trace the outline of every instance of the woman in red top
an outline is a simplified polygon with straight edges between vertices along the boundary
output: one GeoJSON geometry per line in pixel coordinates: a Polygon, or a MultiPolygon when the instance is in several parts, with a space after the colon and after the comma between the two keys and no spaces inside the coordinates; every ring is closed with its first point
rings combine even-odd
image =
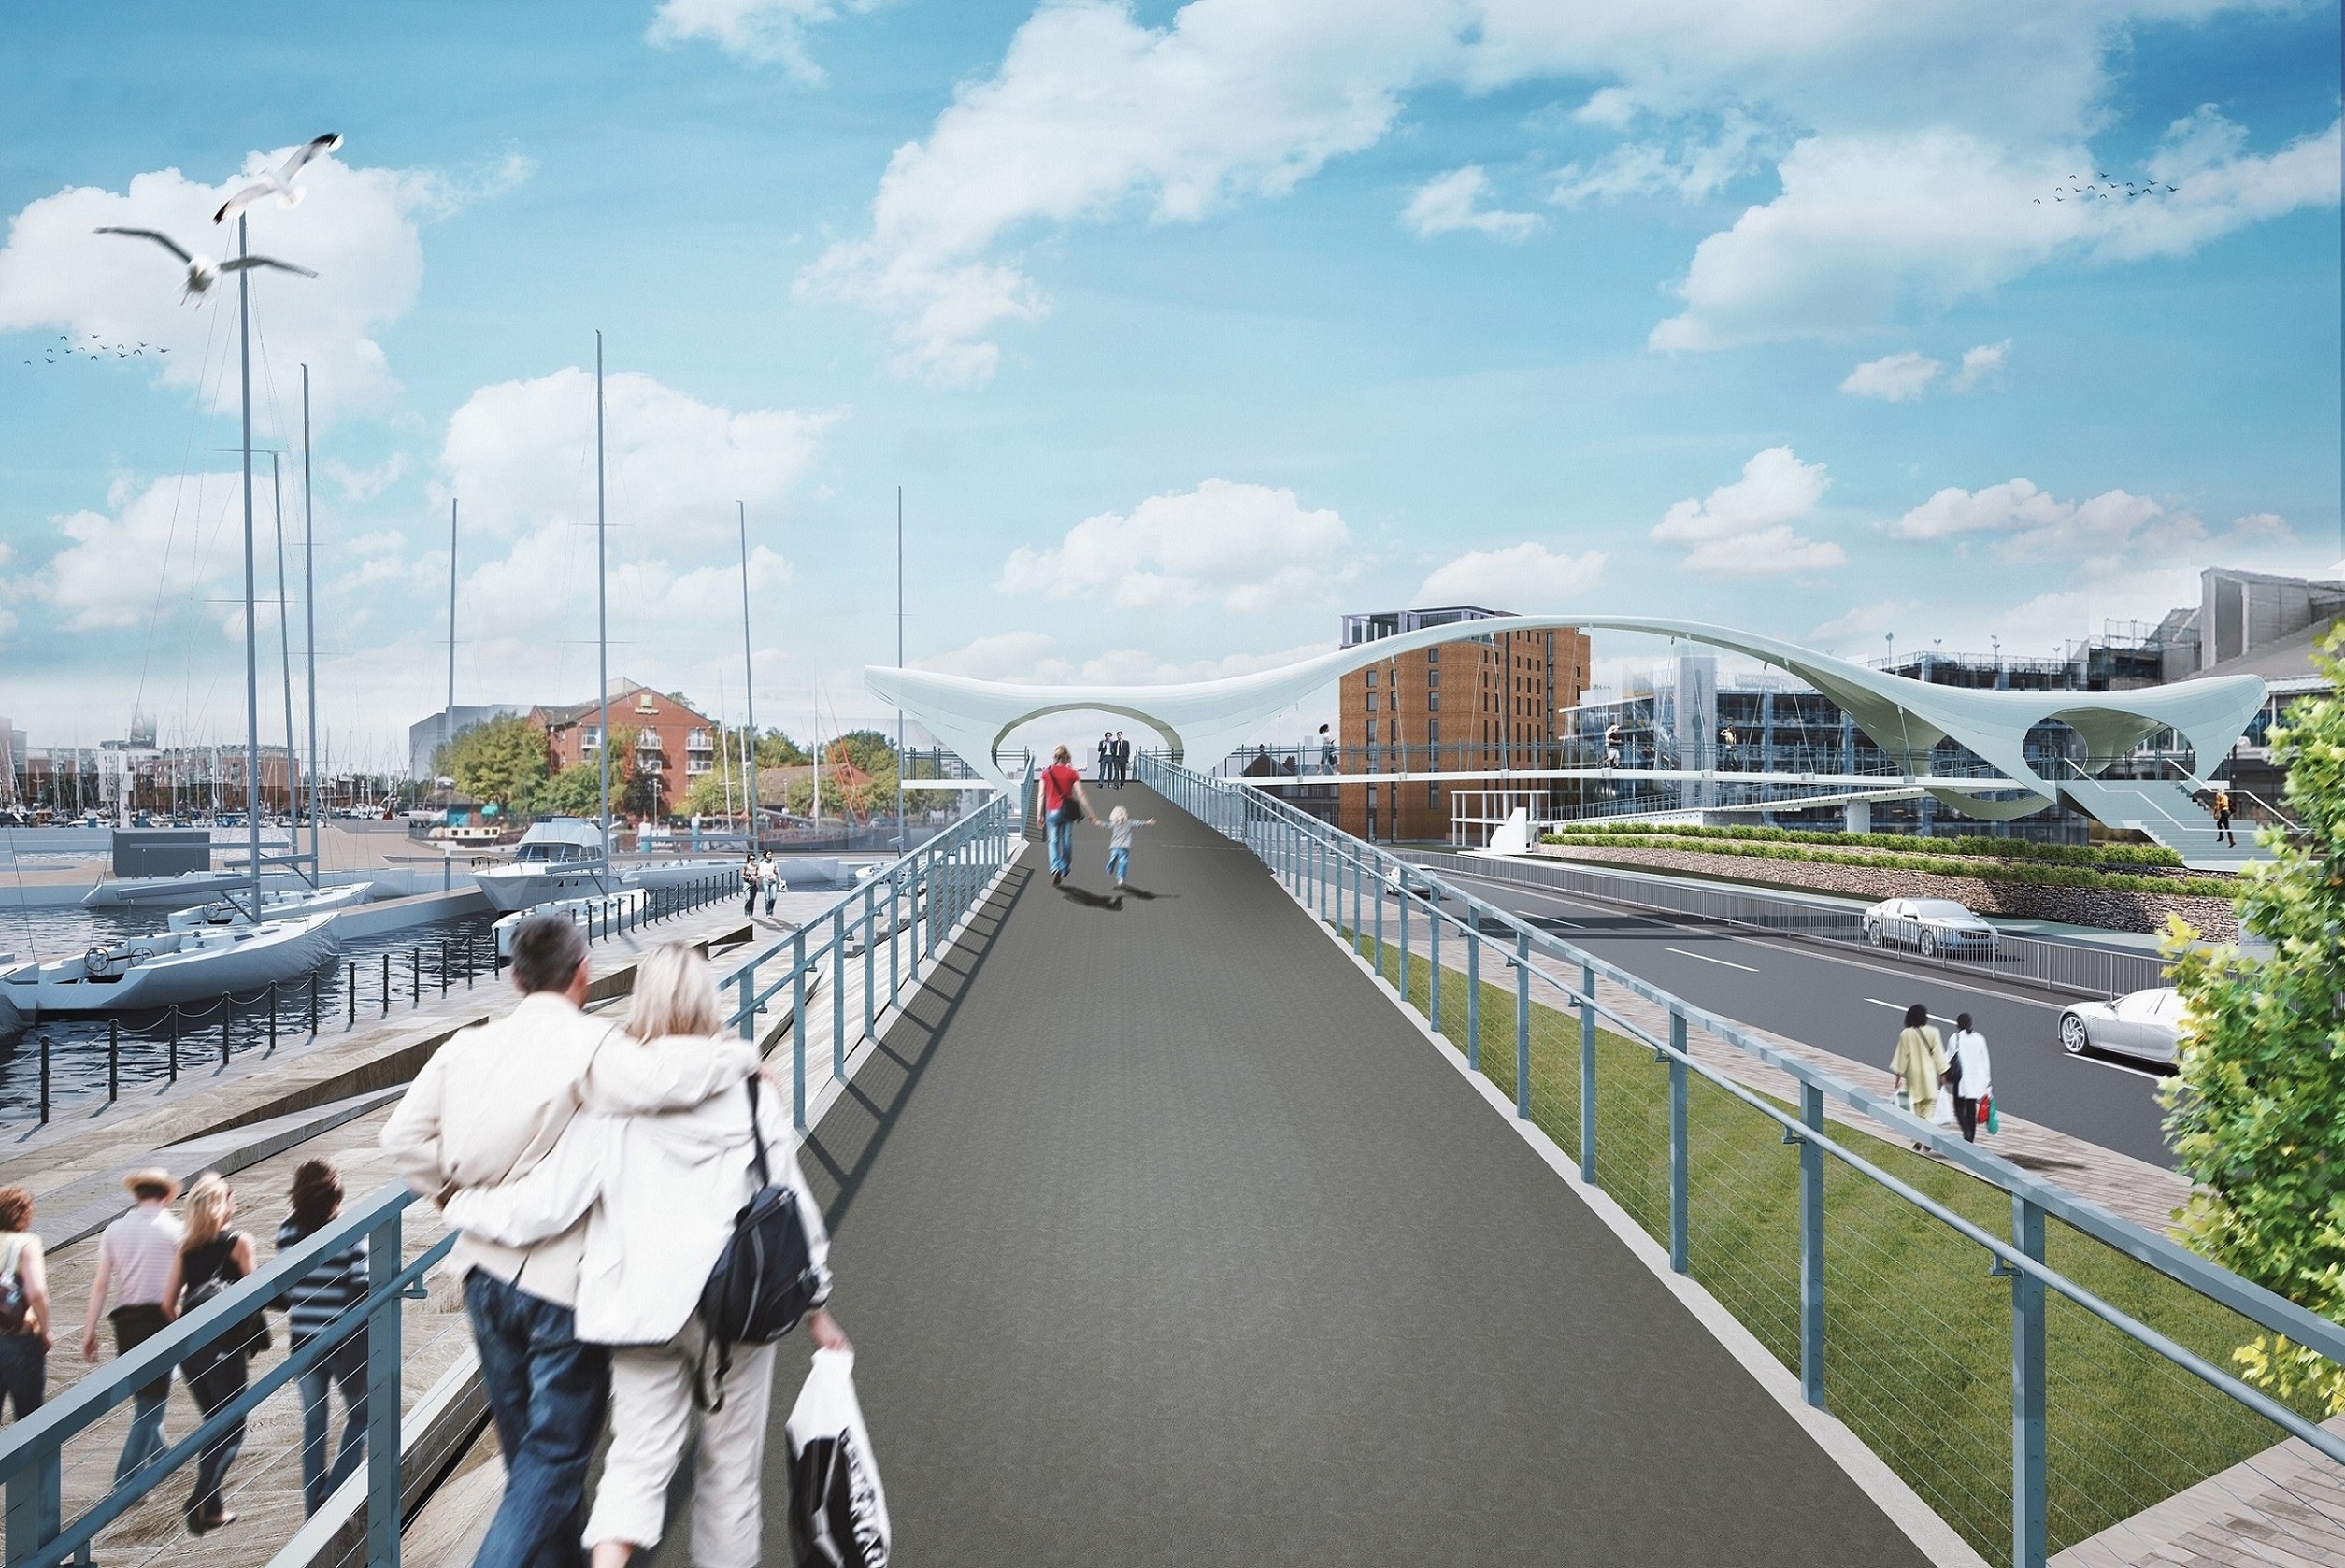
{"type": "Polygon", "coordinates": [[[1041,773],[1037,801],[1045,824],[1052,884],[1059,884],[1071,867],[1071,828],[1077,818],[1096,822],[1076,769],[1071,764],[1071,752],[1064,744],[1054,748],[1052,764],[1041,773]]]}

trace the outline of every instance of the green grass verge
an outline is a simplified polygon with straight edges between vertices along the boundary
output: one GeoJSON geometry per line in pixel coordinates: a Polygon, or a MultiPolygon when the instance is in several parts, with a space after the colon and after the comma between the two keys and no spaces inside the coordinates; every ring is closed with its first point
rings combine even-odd
{"type": "MultiPolygon", "coordinates": [[[[1633,829],[1637,834],[1695,838],[1866,848],[1986,860],[2100,866],[2134,865],[2181,868],[2184,862],[2178,852],[2161,846],[2113,843],[2080,846],[1982,835],[1938,837],[1892,834],[1794,830],[1760,826],[1713,826],[1674,823],[1642,823],[1633,829]]],[[[1562,824],[1557,831],[1564,834],[1623,832],[1622,826],[1594,822],[1562,824]]]]}
{"type": "Polygon", "coordinates": [[[1868,853],[1782,843],[1699,838],[1679,832],[1575,831],[1547,834],[1543,842],[1568,846],[1661,849],[1723,857],[1845,865],[1978,878],[1996,882],[2114,891],[2236,898],[2238,883],[2228,878],[2148,877],[2098,870],[2089,866],[1887,851],[1868,853]]]}
{"type": "MultiPolygon", "coordinates": [[[[1862,1174],[1826,1158],[1826,1404],[1992,1563],[2010,1561],[2010,1291],[1984,1251],[1862,1174]]],[[[2053,1552],[2092,1535],[2283,1439],[2279,1429],[2057,1296],[2048,1317],[2049,1536],[2053,1552]]],[[[1696,1076],[1688,1088],[1690,1273],[1792,1371],[1799,1360],[1798,1156],[1769,1119],[1696,1076]]],[[[1597,1182],[1663,1247],[1668,1239],[1668,1072],[1648,1047],[1597,1029],[1597,1182]]],[[[2249,1320],[2058,1221],[2050,1222],[2046,1261],[2082,1288],[2222,1367],[2257,1331],[2249,1320]]],[[[1529,1014],[1531,1119],[1567,1152],[1580,1148],[1580,1029],[1576,1016],[1534,1002],[1529,1014]]],[[[2009,1234],[2009,1196],[1946,1165],[1844,1128],[1840,1144],[1993,1234],[2009,1234]]],[[[1505,1095],[1516,1095],[1516,999],[1509,976],[1480,985],[1478,1069],[1505,1095]]],[[[1462,1051],[1470,1048],[1468,980],[1452,970],[1441,976],[1440,1032],[1462,1051]]],[[[1362,935],[1356,947],[1392,983],[1403,983],[1398,947],[1362,935]]],[[[1429,967],[1420,946],[1409,956],[1404,994],[1428,1017],[1429,967]]],[[[1600,1353],[1600,1347],[1562,1346],[1558,1354],[1600,1353]]]]}

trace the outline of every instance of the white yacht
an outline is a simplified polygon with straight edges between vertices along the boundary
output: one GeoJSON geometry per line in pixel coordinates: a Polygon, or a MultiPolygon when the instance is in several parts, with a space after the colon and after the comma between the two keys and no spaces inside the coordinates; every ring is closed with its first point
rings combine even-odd
{"type": "MultiPolygon", "coordinates": [[[[260,919],[265,922],[321,913],[336,912],[368,903],[375,884],[367,881],[314,889],[303,888],[262,894],[260,919]]],[[[234,899],[223,899],[172,912],[166,917],[167,928],[174,932],[191,932],[209,928],[252,925],[250,910],[234,899]]]]}
{"type": "Polygon", "coordinates": [[[512,863],[473,871],[473,878],[492,906],[502,912],[524,911],[544,904],[611,891],[618,884],[606,858],[602,832],[596,823],[582,819],[556,817],[534,823],[516,845],[512,863]]]}
{"type": "Polygon", "coordinates": [[[299,918],[274,919],[257,926],[210,926],[150,934],[95,946],[81,955],[21,964],[0,974],[0,1011],[13,1011],[26,1023],[49,1014],[116,1013],[215,1000],[223,994],[260,991],[272,982],[288,980],[333,960],[339,950],[333,912],[321,912],[299,918]]]}

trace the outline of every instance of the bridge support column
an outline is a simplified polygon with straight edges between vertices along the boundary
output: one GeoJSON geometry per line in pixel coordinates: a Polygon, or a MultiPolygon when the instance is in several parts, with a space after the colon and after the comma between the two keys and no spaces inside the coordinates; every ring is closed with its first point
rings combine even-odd
{"type": "Polygon", "coordinates": [[[1672,1008],[1670,1022],[1669,1095],[1670,1138],[1669,1194],[1670,1198],[1670,1261],[1673,1271],[1682,1274],[1689,1272],[1689,1241],[1688,1071],[1683,1053],[1687,1048],[1687,1024],[1683,1014],[1672,1008]]]}
{"type": "Polygon", "coordinates": [[[1844,806],[1844,831],[1851,833],[1871,833],[1871,805],[1869,801],[1859,800],[1847,803],[1844,806]]]}
{"type": "MultiPolygon", "coordinates": [[[[1801,1323],[1800,1372],[1804,1401],[1819,1410],[1824,1406],[1825,1308],[1824,1304],[1824,1154],[1819,1143],[1804,1138],[1800,1142],[1801,1218],[1800,1299],[1801,1323]]],[[[1802,1124],[1820,1132],[1824,1124],[1823,1091],[1818,1086],[1802,1083],[1802,1124]]]]}

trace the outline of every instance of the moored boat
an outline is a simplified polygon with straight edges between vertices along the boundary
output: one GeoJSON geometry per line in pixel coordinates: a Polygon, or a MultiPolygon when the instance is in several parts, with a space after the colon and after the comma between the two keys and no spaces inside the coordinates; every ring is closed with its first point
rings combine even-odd
{"type": "MultiPolygon", "coordinates": [[[[369,902],[375,884],[365,881],[330,887],[263,893],[260,919],[263,923],[319,913],[337,912],[369,902]]],[[[185,932],[212,927],[252,925],[250,912],[235,899],[222,899],[190,908],[174,911],[165,918],[169,931],[185,932]]]]}
{"type": "Polygon", "coordinates": [[[515,848],[512,863],[473,871],[473,879],[492,906],[502,912],[524,911],[548,903],[611,891],[618,884],[606,857],[601,828],[583,819],[556,817],[532,824],[515,848]]]}
{"type": "Polygon", "coordinates": [[[170,931],[96,945],[81,955],[22,964],[0,974],[0,998],[26,1022],[50,1014],[111,1014],[208,1001],[226,994],[257,991],[295,978],[334,959],[340,948],[330,911],[251,926],[207,926],[191,931],[170,931]]]}

